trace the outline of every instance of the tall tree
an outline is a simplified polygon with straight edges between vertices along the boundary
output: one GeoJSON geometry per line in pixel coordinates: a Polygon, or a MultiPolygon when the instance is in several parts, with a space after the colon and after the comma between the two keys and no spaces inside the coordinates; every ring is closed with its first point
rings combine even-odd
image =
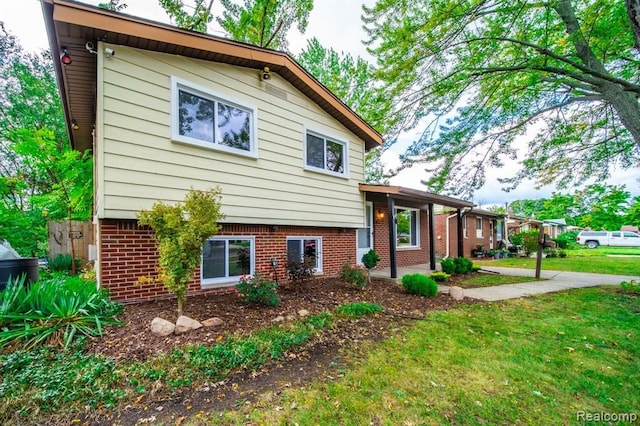
{"type": "Polygon", "coordinates": [[[484,184],[486,166],[500,167],[517,157],[519,140],[528,141],[520,171],[502,182],[513,188],[526,178],[532,178],[539,184],[554,182],[560,187],[584,182],[587,178],[606,179],[613,166],[624,168],[637,167],[640,157],[639,57],[624,0],[552,0],[537,2],[526,0],[503,1],[499,0],[379,0],[373,8],[364,8],[369,50],[377,57],[380,78],[387,82],[390,94],[397,105],[396,113],[403,118],[395,130],[409,128],[426,122],[422,137],[409,148],[404,159],[407,165],[424,162],[430,175],[427,184],[432,190],[454,194],[470,193],[484,184]]]}
{"type": "MultiPolygon", "coordinates": [[[[227,33],[234,40],[272,49],[286,50],[288,45],[286,36],[290,28],[295,25],[302,34],[306,30],[309,15],[313,7],[313,0],[244,0],[244,5],[240,5],[234,0],[220,0],[223,7],[222,15],[216,17],[216,21],[227,33]]],[[[193,7],[185,4],[183,0],[159,0],[160,4],[167,13],[175,22],[177,26],[200,32],[207,32],[207,25],[213,21],[214,16],[212,10],[213,0],[194,0],[193,7]]]]}
{"type": "Polygon", "coordinates": [[[217,17],[217,22],[227,31],[234,40],[279,50],[288,50],[287,33],[294,24],[300,32],[304,33],[308,24],[308,18],[313,6],[313,0],[244,0],[242,7],[232,0],[221,0],[224,10],[221,17],[217,17]]]}
{"type": "Polygon", "coordinates": [[[22,255],[41,255],[47,240],[46,220],[50,218],[55,220],[72,218],[87,219],[92,209],[92,178],[91,161],[88,156],[71,150],[67,136],[63,113],[53,69],[53,63],[49,54],[30,54],[23,51],[13,36],[4,30],[4,25],[0,25],[0,239],[8,239],[22,255]]]}
{"type": "MultiPolygon", "coordinates": [[[[298,56],[297,61],[319,81],[379,132],[383,134],[388,130],[393,123],[387,116],[392,107],[391,99],[387,96],[383,86],[376,76],[376,69],[369,63],[360,57],[353,58],[350,54],[339,53],[332,49],[323,47],[314,36],[298,56]]],[[[381,161],[382,148],[376,148],[366,153],[366,182],[386,182],[387,176],[381,161]]]]}

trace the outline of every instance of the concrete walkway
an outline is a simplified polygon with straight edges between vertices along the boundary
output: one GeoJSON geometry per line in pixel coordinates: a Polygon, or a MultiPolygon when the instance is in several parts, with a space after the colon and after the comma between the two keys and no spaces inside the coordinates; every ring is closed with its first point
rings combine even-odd
{"type": "MultiPolygon", "coordinates": [[[[640,276],[629,276],[570,272],[542,270],[541,277],[545,281],[535,281],[490,287],[466,289],[462,290],[465,297],[489,301],[493,301],[524,297],[531,295],[554,292],[575,288],[588,287],[603,285],[618,285],[623,281],[640,280],[640,276]]],[[[535,277],[535,269],[510,268],[483,266],[482,270],[490,273],[494,272],[502,275],[510,275],[535,277]]],[[[428,275],[432,272],[427,264],[423,264],[406,267],[398,267],[398,278],[409,273],[422,273],[428,275]]],[[[387,267],[383,269],[376,269],[372,270],[372,276],[388,278],[391,272],[387,267]]],[[[449,293],[449,286],[439,285],[439,292],[449,293]]],[[[439,263],[436,270],[440,270],[439,263]]]]}
{"type": "MultiPolygon", "coordinates": [[[[491,287],[464,289],[464,296],[466,297],[488,301],[495,301],[523,297],[538,294],[555,292],[575,288],[591,287],[601,285],[618,285],[623,281],[640,280],[640,276],[629,276],[602,274],[583,273],[559,271],[548,271],[542,270],[540,276],[546,280],[503,285],[491,287]]],[[[498,273],[504,275],[530,276],[535,278],[535,270],[529,269],[492,267],[488,266],[481,268],[485,271],[498,273]]],[[[443,285],[441,291],[447,292],[448,288],[443,285]]]]}

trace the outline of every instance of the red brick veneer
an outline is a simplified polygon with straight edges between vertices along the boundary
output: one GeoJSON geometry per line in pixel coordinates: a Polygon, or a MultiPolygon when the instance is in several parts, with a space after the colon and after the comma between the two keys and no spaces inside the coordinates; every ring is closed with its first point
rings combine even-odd
{"type": "MultiPolygon", "coordinates": [[[[99,224],[100,264],[100,284],[109,290],[113,299],[128,302],[132,302],[172,297],[161,283],[135,284],[140,277],[156,275],[158,257],[153,239],[153,230],[138,226],[136,220],[101,220],[99,224]]],[[[286,236],[307,236],[322,237],[323,276],[337,276],[343,263],[354,263],[356,251],[356,233],[355,229],[310,227],[225,224],[217,235],[230,236],[234,235],[255,237],[255,258],[256,272],[262,276],[272,279],[278,278],[279,283],[286,283],[286,236]],[[275,273],[271,265],[271,258],[277,259],[278,263],[275,273]]],[[[200,285],[200,270],[198,267],[189,286],[189,295],[232,292],[236,290],[233,285],[203,290],[200,285]]]]}

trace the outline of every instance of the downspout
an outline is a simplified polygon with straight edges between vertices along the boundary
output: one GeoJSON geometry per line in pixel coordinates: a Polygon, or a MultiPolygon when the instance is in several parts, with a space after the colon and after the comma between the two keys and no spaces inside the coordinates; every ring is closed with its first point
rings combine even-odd
{"type": "Polygon", "coordinates": [[[452,218],[457,216],[457,212],[456,214],[451,215],[446,218],[446,247],[444,259],[449,258],[450,245],[449,228],[449,220],[452,218]]]}

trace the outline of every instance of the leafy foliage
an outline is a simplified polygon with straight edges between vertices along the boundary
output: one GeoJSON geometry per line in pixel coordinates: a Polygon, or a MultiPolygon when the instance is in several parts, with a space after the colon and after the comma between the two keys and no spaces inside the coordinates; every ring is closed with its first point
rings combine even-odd
{"type": "Polygon", "coordinates": [[[221,17],[217,18],[217,22],[228,32],[232,39],[264,47],[280,50],[286,50],[288,46],[287,34],[292,26],[296,25],[299,32],[304,33],[308,24],[308,18],[313,6],[313,0],[244,0],[244,4],[240,5],[231,0],[221,0],[224,10],[221,17]]]}
{"type": "Polygon", "coordinates": [[[401,282],[403,287],[408,293],[428,297],[432,297],[436,295],[438,290],[438,284],[432,279],[423,274],[416,273],[414,274],[407,274],[402,277],[401,282]]]}
{"type": "Polygon", "coordinates": [[[451,275],[445,272],[441,272],[437,271],[430,274],[430,278],[437,282],[444,282],[448,280],[451,276],[451,275]]]}
{"type": "Polygon", "coordinates": [[[455,274],[466,274],[472,272],[473,268],[473,264],[471,260],[463,257],[458,257],[453,259],[454,266],[454,270],[455,274]]]}
{"type": "Polygon", "coordinates": [[[278,306],[280,303],[280,298],[276,291],[278,285],[274,282],[266,280],[257,275],[255,276],[242,276],[236,287],[237,290],[246,304],[260,304],[266,306],[278,306]]]}
{"type": "Polygon", "coordinates": [[[47,239],[46,219],[85,220],[92,214],[92,163],[90,155],[71,150],[68,140],[52,62],[49,54],[35,55],[24,53],[15,39],[0,25],[0,105],[0,206],[0,239],[7,239],[18,252],[25,256],[41,256],[45,254],[47,239]]]}
{"type": "Polygon", "coordinates": [[[287,271],[288,277],[295,289],[299,291],[307,280],[314,276],[313,275],[316,262],[315,256],[303,255],[303,259],[300,261],[293,259],[287,259],[287,271]]]}
{"type": "Polygon", "coordinates": [[[59,344],[68,347],[78,335],[101,336],[103,324],[117,324],[116,317],[121,312],[121,305],[109,300],[106,290],[98,289],[95,283],[88,282],[76,277],[68,277],[59,275],[49,279],[27,284],[24,276],[19,279],[9,281],[6,288],[0,295],[0,347],[22,344],[26,349],[41,344],[59,344]]]}
{"type": "MultiPolygon", "coordinates": [[[[59,254],[53,257],[48,257],[47,264],[49,271],[54,272],[61,272],[70,273],[73,268],[72,263],[73,265],[74,260],[71,254],[66,253],[64,254],[59,254]]],[[[79,267],[81,262],[76,258],[76,268],[79,267]]]]}
{"type": "Polygon", "coordinates": [[[348,263],[344,263],[341,268],[340,275],[341,278],[348,283],[356,285],[356,287],[360,289],[364,289],[367,283],[368,279],[368,271],[366,271],[359,265],[351,265],[348,263]]]}
{"type": "Polygon", "coordinates": [[[537,2],[518,0],[509,2],[444,0],[436,1],[378,0],[373,8],[363,7],[369,50],[377,58],[379,78],[384,81],[396,107],[394,112],[399,118],[394,130],[408,129],[418,125],[425,126],[422,136],[408,149],[403,159],[405,166],[417,163],[426,164],[430,177],[426,183],[435,192],[446,191],[453,194],[468,194],[485,182],[485,167],[500,167],[522,155],[521,168],[515,175],[501,180],[510,188],[531,177],[540,185],[555,182],[562,187],[592,178],[603,181],[613,168],[633,168],[640,159],[640,119],[638,57],[624,0],[604,0],[537,2]],[[520,140],[529,145],[520,150],[520,140]]]}
{"type": "Polygon", "coordinates": [[[515,245],[522,246],[526,254],[528,255],[538,250],[538,246],[539,230],[530,230],[517,233],[509,237],[510,241],[515,245]]]}
{"type": "Polygon", "coordinates": [[[362,256],[362,261],[364,265],[367,269],[367,278],[369,282],[371,282],[370,273],[371,269],[375,268],[380,260],[380,256],[378,254],[374,249],[370,249],[369,251],[362,256]]]}
{"type": "Polygon", "coordinates": [[[452,258],[446,258],[441,260],[441,267],[443,272],[449,275],[451,275],[455,274],[455,264],[452,258]]]}
{"type": "Polygon", "coordinates": [[[176,296],[179,314],[183,314],[183,307],[187,294],[187,288],[196,268],[200,263],[203,243],[209,238],[216,234],[221,227],[216,223],[225,216],[221,213],[220,196],[220,188],[201,191],[192,189],[186,194],[184,203],[171,206],[159,202],[154,204],[151,210],[143,210],[138,215],[138,220],[141,225],[151,227],[155,232],[154,236],[159,254],[159,278],[168,290],[176,296]]]}

